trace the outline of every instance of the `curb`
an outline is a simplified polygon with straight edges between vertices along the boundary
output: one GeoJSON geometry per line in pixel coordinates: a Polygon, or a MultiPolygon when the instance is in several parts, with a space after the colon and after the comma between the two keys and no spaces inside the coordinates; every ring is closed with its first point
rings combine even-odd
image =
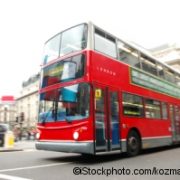
{"type": "Polygon", "coordinates": [[[0,148],[0,152],[8,152],[19,151],[23,151],[23,149],[13,148],[0,148]]]}

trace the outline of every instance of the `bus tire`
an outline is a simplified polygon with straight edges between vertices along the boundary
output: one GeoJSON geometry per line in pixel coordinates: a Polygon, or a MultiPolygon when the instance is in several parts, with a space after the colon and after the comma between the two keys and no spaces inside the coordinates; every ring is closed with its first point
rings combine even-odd
{"type": "Polygon", "coordinates": [[[131,130],[128,135],[127,140],[127,155],[131,157],[134,156],[138,155],[140,153],[141,149],[141,140],[139,135],[136,131],[132,130],[131,130]]]}

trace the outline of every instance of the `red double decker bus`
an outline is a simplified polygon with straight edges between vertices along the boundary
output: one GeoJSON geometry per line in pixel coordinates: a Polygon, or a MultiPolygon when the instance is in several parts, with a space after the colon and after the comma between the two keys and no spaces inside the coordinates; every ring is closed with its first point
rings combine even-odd
{"type": "Polygon", "coordinates": [[[61,32],[50,39],[45,43],[44,58],[41,72],[41,76],[39,112],[39,121],[37,126],[39,131],[36,144],[36,148],[40,150],[45,150],[65,152],[70,152],[86,154],[96,154],[102,152],[111,152],[113,151],[126,152],[131,156],[137,155],[141,149],[170,145],[180,143],[180,74],[176,71],[156,59],[144,50],[118,38],[98,27],[90,22],[72,27],[61,32]]]}

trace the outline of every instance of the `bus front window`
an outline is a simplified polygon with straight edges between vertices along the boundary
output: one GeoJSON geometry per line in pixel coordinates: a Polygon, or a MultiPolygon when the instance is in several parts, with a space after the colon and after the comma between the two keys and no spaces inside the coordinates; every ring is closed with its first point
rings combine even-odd
{"type": "Polygon", "coordinates": [[[76,26],[66,30],[60,33],[49,40],[45,43],[44,49],[43,62],[43,66],[52,60],[53,60],[65,55],[73,52],[82,50],[82,49],[86,48],[87,40],[87,26],[86,24],[82,24],[77,26],[76,26]]]}
{"type": "Polygon", "coordinates": [[[74,28],[72,28],[62,33],[61,46],[60,52],[60,56],[62,56],[69,53],[81,50],[85,48],[86,46],[86,27],[85,25],[81,25],[79,26],[78,26],[74,28]]]}
{"type": "Polygon", "coordinates": [[[74,85],[63,87],[59,89],[51,91],[50,91],[40,94],[40,105],[39,122],[41,123],[50,122],[61,121],[65,121],[65,120],[69,122],[76,120],[82,120],[88,118],[89,114],[89,108],[90,90],[90,86],[86,83],[82,83],[74,85]]]}
{"type": "Polygon", "coordinates": [[[85,57],[85,55],[81,54],[82,55],[73,56],[73,57],[62,60],[49,66],[45,67],[42,71],[41,87],[43,88],[47,86],[62,82],[73,80],[81,77],[84,75],[85,57]]]}
{"type": "Polygon", "coordinates": [[[57,59],[59,56],[59,50],[60,44],[61,34],[59,34],[57,35],[52,38],[46,43],[44,47],[44,51],[43,64],[45,64],[52,60],[57,59]]]}

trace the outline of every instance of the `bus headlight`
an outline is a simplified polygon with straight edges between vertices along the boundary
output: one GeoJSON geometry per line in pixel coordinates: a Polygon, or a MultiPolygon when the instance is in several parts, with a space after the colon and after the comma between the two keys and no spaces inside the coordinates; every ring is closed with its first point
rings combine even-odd
{"type": "Polygon", "coordinates": [[[77,131],[73,133],[73,136],[74,140],[78,140],[79,136],[79,133],[77,131]]]}
{"type": "Polygon", "coordinates": [[[40,137],[40,132],[37,132],[36,135],[36,136],[37,141],[40,137]]]}

